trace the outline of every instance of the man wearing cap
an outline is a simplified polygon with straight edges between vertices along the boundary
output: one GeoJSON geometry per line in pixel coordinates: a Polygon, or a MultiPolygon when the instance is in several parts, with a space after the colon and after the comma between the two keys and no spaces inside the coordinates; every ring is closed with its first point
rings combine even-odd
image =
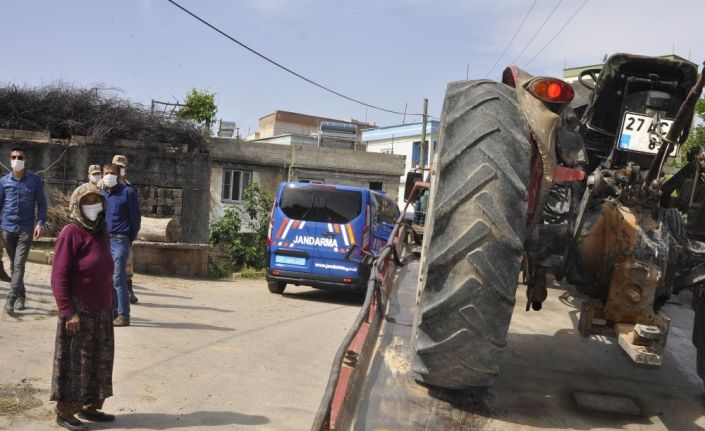
{"type": "Polygon", "coordinates": [[[132,184],[128,181],[126,177],[127,165],[127,160],[126,156],[122,155],[114,155],[112,160],[112,164],[119,166],[120,170],[120,174],[119,181],[122,184],[128,185],[128,186],[132,187],[132,184]]]}
{"type": "Polygon", "coordinates": [[[140,229],[141,219],[139,204],[134,189],[118,182],[119,174],[119,166],[112,164],[103,166],[104,195],[107,201],[106,214],[107,231],[110,237],[110,245],[113,258],[115,264],[113,282],[116,298],[116,311],[117,316],[113,322],[114,327],[130,326],[130,307],[126,276],[126,265],[131,243],[135,240],[140,229]]]}
{"type": "MultiPolygon", "coordinates": [[[[127,284],[129,296],[129,301],[132,305],[138,303],[138,299],[133,290],[134,259],[131,246],[127,262],[126,270],[127,284]]],[[[114,155],[112,161],[113,164],[119,166],[120,172],[118,183],[134,188],[126,177],[127,165],[127,159],[125,155],[114,155]]]]}
{"type": "Polygon", "coordinates": [[[100,165],[90,165],[88,169],[88,182],[93,183],[91,184],[97,185],[101,182],[102,178],[102,170],[100,165]]]}

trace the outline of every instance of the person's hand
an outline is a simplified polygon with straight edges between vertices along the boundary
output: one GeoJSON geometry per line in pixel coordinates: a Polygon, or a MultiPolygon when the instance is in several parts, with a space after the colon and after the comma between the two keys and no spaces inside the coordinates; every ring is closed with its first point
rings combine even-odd
{"type": "Polygon", "coordinates": [[[35,240],[39,239],[42,235],[43,231],[43,227],[37,225],[34,230],[34,232],[33,239],[35,240]]]}
{"type": "Polygon", "coordinates": [[[76,335],[80,330],[80,318],[78,314],[71,314],[67,319],[65,324],[67,333],[71,336],[76,335]]]}

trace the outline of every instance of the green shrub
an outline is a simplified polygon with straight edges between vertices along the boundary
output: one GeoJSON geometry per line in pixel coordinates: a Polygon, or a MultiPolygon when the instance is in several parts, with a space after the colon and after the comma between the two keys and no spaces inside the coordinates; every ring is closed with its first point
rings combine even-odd
{"type": "Polygon", "coordinates": [[[273,200],[272,196],[262,190],[258,183],[250,182],[245,190],[244,203],[244,210],[250,218],[246,226],[251,232],[247,233],[241,232],[242,222],[239,212],[235,209],[229,208],[225,210],[223,216],[211,225],[209,242],[214,245],[222,244],[228,253],[231,263],[236,268],[250,267],[258,270],[265,266],[266,239],[271,208],[273,200]]]}

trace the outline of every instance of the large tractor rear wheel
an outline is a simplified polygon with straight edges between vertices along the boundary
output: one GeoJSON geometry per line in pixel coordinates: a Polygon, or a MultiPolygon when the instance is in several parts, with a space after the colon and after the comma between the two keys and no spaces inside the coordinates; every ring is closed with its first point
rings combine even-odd
{"type": "Polygon", "coordinates": [[[529,181],[532,149],[529,128],[519,108],[513,88],[494,81],[463,81],[449,84],[444,103],[440,142],[430,198],[430,207],[422,257],[422,274],[419,287],[413,340],[415,353],[413,368],[418,380],[428,385],[454,389],[490,385],[499,371],[499,361],[506,345],[507,332],[515,302],[515,295],[526,233],[527,186],[529,181]]]}

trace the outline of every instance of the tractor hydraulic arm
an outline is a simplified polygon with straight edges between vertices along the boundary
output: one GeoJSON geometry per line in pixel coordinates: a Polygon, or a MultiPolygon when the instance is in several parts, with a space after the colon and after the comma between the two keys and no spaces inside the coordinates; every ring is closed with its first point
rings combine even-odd
{"type": "Polygon", "coordinates": [[[705,67],[696,83],[691,89],[686,99],[680,107],[671,127],[663,140],[656,156],[653,160],[648,171],[642,189],[647,190],[655,179],[657,179],[665,158],[673,149],[677,140],[679,139],[683,131],[690,125],[688,121],[692,118],[696,104],[705,86],[705,67]]]}

